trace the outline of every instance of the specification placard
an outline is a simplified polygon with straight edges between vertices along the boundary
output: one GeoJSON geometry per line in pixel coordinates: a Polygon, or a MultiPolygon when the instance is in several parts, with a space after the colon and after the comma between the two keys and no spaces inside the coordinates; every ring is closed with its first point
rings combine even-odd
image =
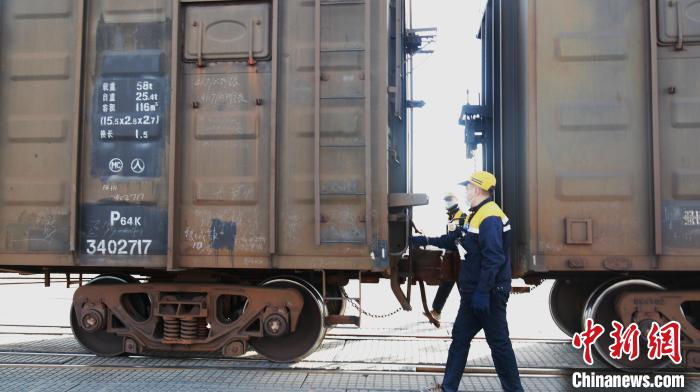
{"type": "Polygon", "coordinates": [[[161,173],[161,162],[163,146],[162,138],[165,121],[167,83],[163,77],[142,76],[138,77],[108,77],[98,78],[95,87],[95,103],[93,113],[93,164],[92,171],[93,175],[101,177],[117,176],[132,177],[158,177],[161,173]]]}

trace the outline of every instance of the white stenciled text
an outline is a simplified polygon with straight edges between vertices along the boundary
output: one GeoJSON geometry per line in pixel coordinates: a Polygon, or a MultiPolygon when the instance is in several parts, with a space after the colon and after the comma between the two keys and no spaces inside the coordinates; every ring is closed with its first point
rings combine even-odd
{"type": "Polygon", "coordinates": [[[100,254],[103,255],[147,255],[153,240],[148,239],[128,240],[124,239],[114,240],[106,240],[86,239],[86,253],[90,255],[100,254]]]}
{"type": "Polygon", "coordinates": [[[700,226],[700,210],[685,210],[683,216],[683,225],[686,226],[700,226]]]}

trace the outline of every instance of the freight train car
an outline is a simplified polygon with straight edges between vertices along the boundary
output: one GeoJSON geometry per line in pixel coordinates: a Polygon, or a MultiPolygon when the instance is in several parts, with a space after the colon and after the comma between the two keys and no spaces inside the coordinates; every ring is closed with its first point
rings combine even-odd
{"type": "Polygon", "coordinates": [[[0,268],[11,271],[101,274],[76,291],[70,319],[76,337],[87,349],[104,356],[147,351],[218,351],[227,356],[242,355],[250,345],[271,360],[294,361],[310,354],[320,343],[329,324],[359,324],[359,317],[342,315],[341,288],[349,282],[375,282],[389,276],[406,309],[409,305],[398,286],[398,261],[406,248],[411,205],[427,203],[427,197],[410,193],[404,68],[406,55],[403,0],[371,0],[3,0],[0,11],[0,268]]]}
{"type": "MultiPolygon", "coordinates": [[[[700,49],[699,4],[690,0],[530,0],[510,1],[492,0],[488,4],[479,36],[483,44],[483,99],[480,105],[465,105],[463,112],[468,153],[482,148],[485,167],[496,172],[500,181],[496,196],[513,222],[515,243],[511,257],[515,274],[531,281],[556,278],[550,300],[551,313],[561,329],[571,335],[582,328],[583,319],[592,318],[610,331],[612,319],[640,325],[643,338],[653,322],[677,321],[681,324],[683,354],[686,366],[700,368],[700,133],[700,77],[697,72],[700,49]]],[[[644,340],[638,361],[610,358],[608,351],[611,340],[607,333],[596,342],[596,350],[611,365],[622,368],[650,368],[664,365],[664,360],[648,360],[644,340]]]]}

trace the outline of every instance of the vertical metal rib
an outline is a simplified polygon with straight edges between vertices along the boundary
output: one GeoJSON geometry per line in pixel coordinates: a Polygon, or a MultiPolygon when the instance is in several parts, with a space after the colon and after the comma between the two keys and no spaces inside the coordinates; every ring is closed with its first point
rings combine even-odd
{"type": "Polygon", "coordinates": [[[273,0],[272,7],[272,76],[271,95],[270,150],[270,180],[269,184],[270,188],[269,197],[269,253],[273,255],[276,251],[276,179],[277,157],[277,109],[278,71],[278,25],[279,21],[278,6],[278,0],[273,0]]]}
{"type": "Polygon", "coordinates": [[[659,118],[658,114],[659,106],[658,79],[657,42],[657,26],[656,1],[649,0],[649,19],[650,35],[649,39],[650,73],[651,80],[650,84],[651,108],[652,152],[654,223],[654,249],[656,255],[661,255],[663,244],[662,237],[661,214],[661,173],[660,150],[659,118]]]}
{"type": "Polygon", "coordinates": [[[394,98],[394,115],[399,118],[401,118],[402,110],[402,105],[403,103],[400,97],[402,96],[402,75],[403,61],[402,57],[403,51],[402,45],[403,27],[404,0],[396,0],[395,5],[395,63],[394,98]]]}
{"type": "Polygon", "coordinates": [[[77,252],[75,252],[78,248],[77,243],[78,217],[78,191],[80,171],[79,164],[80,147],[81,141],[80,137],[81,121],[82,75],[83,33],[85,6],[85,2],[79,0],[76,10],[76,14],[74,22],[76,26],[76,40],[74,52],[75,59],[74,76],[74,87],[75,91],[74,104],[72,142],[71,180],[70,210],[69,249],[74,252],[74,263],[78,262],[77,252]]]}
{"type": "Polygon", "coordinates": [[[365,48],[364,55],[364,86],[365,106],[364,108],[365,132],[365,222],[366,242],[371,245],[372,241],[372,172],[371,168],[372,162],[371,156],[372,154],[371,99],[371,59],[370,54],[371,38],[371,29],[370,0],[365,0],[364,5],[365,13],[364,18],[365,22],[364,35],[364,44],[365,48]]]}
{"type": "MultiPolygon", "coordinates": [[[[179,205],[176,190],[178,185],[176,179],[179,171],[178,163],[181,160],[176,158],[178,153],[177,144],[177,110],[174,109],[177,103],[178,94],[179,56],[179,37],[178,28],[173,27],[171,38],[171,92],[170,99],[171,105],[169,121],[168,180],[168,218],[167,239],[168,241],[166,266],[167,270],[171,270],[175,269],[175,244],[178,238],[175,233],[176,225],[176,219],[175,208],[179,205]]],[[[172,20],[179,20],[179,2],[174,2],[172,12],[172,20]]]]}
{"type": "Polygon", "coordinates": [[[320,32],[321,26],[321,0],[315,0],[314,32],[315,36],[314,41],[314,97],[314,144],[314,195],[315,237],[316,246],[321,244],[320,231],[320,222],[321,218],[320,207],[320,82],[321,77],[320,64],[321,42],[321,36],[320,32]]]}

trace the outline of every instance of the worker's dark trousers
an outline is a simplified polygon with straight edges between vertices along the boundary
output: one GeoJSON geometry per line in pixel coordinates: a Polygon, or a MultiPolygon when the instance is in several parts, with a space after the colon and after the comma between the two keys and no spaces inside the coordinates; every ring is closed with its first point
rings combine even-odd
{"type": "Polygon", "coordinates": [[[442,282],[439,286],[432,305],[432,309],[436,310],[439,314],[442,310],[450,294],[455,283],[453,282],[442,282]]]}
{"type": "Polygon", "coordinates": [[[510,340],[506,317],[506,306],[509,295],[509,289],[499,290],[495,289],[490,292],[490,312],[485,315],[474,313],[471,307],[472,293],[460,291],[461,297],[460,307],[454,325],[443,382],[443,390],[449,392],[457,391],[466,365],[470,344],[474,336],[483,328],[487,342],[490,348],[494,365],[504,391],[523,391],[520,380],[517,364],[510,340]]]}

